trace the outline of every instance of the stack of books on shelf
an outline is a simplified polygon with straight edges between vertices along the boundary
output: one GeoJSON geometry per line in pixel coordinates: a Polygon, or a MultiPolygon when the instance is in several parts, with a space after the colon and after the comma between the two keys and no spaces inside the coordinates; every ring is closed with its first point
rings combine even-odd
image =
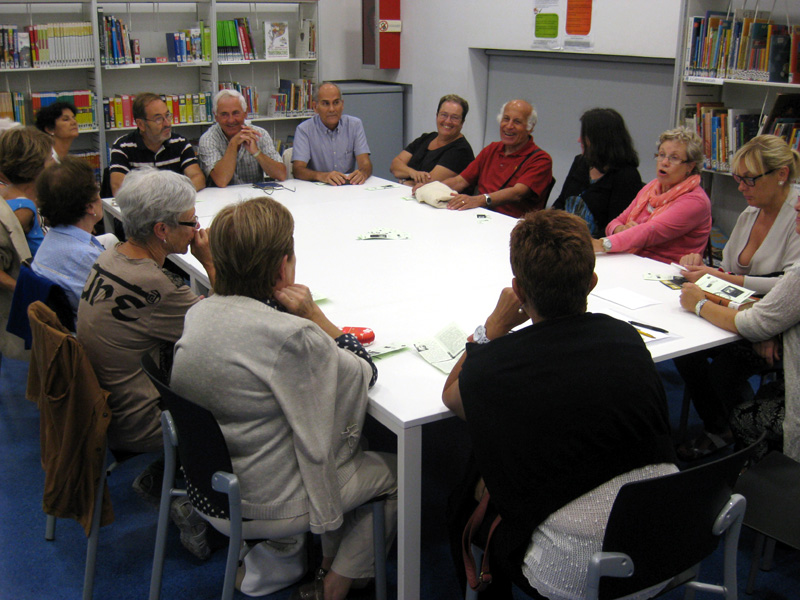
{"type": "Polygon", "coordinates": [[[212,50],[211,43],[211,28],[200,21],[198,27],[174,32],[169,32],[165,34],[168,59],[171,62],[191,63],[196,62],[210,62],[212,50]]]}
{"type": "Polygon", "coordinates": [[[704,148],[704,169],[721,172],[729,172],[732,159],[740,147],[758,134],[771,134],[780,136],[795,149],[800,149],[800,94],[778,94],[769,115],[762,115],[761,110],[756,108],[741,108],[725,107],[721,102],[700,102],[685,106],[682,110],[682,121],[685,126],[695,129],[703,140],[704,148]]]}
{"type": "Polygon", "coordinates": [[[102,168],[101,170],[100,155],[98,151],[71,151],[70,155],[80,158],[89,163],[94,170],[96,179],[99,185],[101,180],[102,168]]]}
{"type": "Polygon", "coordinates": [[[277,93],[271,94],[268,105],[268,116],[302,116],[314,114],[312,103],[313,99],[315,84],[311,79],[299,79],[295,81],[281,79],[279,88],[277,93]]]}
{"type": "Polygon", "coordinates": [[[238,61],[253,60],[257,59],[250,26],[249,19],[246,17],[227,20],[217,20],[217,47],[219,60],[224,61],[238,61]]]}
{"type": "Polygon", "coordinates": [[[80,130],[89,131],[97,128],[95,109],[95,94],[89,90],[73,90],[68,91],[34,92],[27,95],[22,92],[0,92],[0,117],[7,117],[19,122],[24,125],[32,125],[35,121],[36,115],[41,108],[58,101],[68,102],[74,105],[78,111],[75,116],[80,130]]]}
{"type": "Polygon", "coordinates": [[[132,40],[127,26],[123,21],[112,15],[106,17],[101,6],[97,10],[98,17],[99,41],[101,63],[105,66],[115,66],[131,64],[135,64],[138,53],[138,40],[132,40]]]}
{"type": "MultiPolygon", "coordinates": [[[[161,98],[167,104],[168,110],[172,113],[173,125],[183,124],[206,123],[212,119],[212,96],[210,92],[200,92],[191,94],[162,94],[161,98]]],[[[105,129],[136,128],[132,112],[132,105],[135,99],[135,95],[119,94],[113,97],[107,97],[103,99],[105,129]]]]}
{"type": "Polygon", "coordinates": [[[707,11],[705,16],[694,16],[689,18],[686,40],[684,75],[688,76],[800,84],[800,24],[779,23],[763,11],[756,14],[755,10],[737,9],[732,12],[707,11]]]}
{"type": "Polygon", "coordinates": [[[97,122],[95,108],[95,95],[93,91],[89,90],[73,90],[71,91],[47,92],[35,92],[31,93],[31,98],[32,114],[34,119],[40,109],[56,102],[68,102],[74,105],[78,111],[75,117],[80,130],[92,130],[97,128],[97,122]]]}
{"type": "Polygon", "coordinates": [[[28,124],[28,112],[26,108],[26,102],[24,96],[21,92],[0,92],[0,118],[7,118],[24,124],[28,124]]]}
{"type": "MultiPolygon", "coordinates": [[[[256,90],[254,87],[242,85],[237,82],[219,82],[219,90],[226,89],[236,90],[243,95],[247,104],[247,110],[248,118],[253,118],[257,117],[259,113],[258,108],[258,95],[256,90]]],[[[211,111],[209,111],[209,121],[212,116],[211,111]]]]}
{"type": "Polygon", "coordinates": [[[9,25],[0,25],[0,69],[8,69],[89,66],[94,65],[94,57],[92,49],[92,26],[90,22],[64,22],[25,26],[9,25]]]}

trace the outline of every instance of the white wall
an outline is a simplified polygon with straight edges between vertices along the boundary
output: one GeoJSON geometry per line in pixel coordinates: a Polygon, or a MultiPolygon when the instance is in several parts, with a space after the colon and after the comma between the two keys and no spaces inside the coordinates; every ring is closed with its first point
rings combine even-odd
{"type": "MultiPolygon", "coordinates": [[[[444,93],[458,93],[470,102],[470,114],[465,122],[464,132],[476,151],[483,146],[488,59],[478,48],[492,48],[526,50],[531,48],[533,20],[533,0],[400,0],[403,31],[401,35],[401,69],[388,71],[361,68],[361,0],[320,0],[320,77],[326,79],[362,79],[402,83],[413,86],[406,109],[406,137],[412,139],[423,132],[435,130],[435,105],[444,93]]],[[[595,0],[596,5],[593,25],[595,53],[674,58],[679,29],[680,0],[595,0]]],[[[488,131],[487,139],[496,139],[496,132],[488,131]]],[[[488,107],[493,112],[499,107],[488,107]]]]}

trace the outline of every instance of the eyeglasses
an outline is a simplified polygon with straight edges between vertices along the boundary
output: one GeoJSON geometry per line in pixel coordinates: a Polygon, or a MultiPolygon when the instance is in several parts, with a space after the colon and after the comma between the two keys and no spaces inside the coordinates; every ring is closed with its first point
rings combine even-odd
{"type": "Polygon", "coordinates": [[[196,216],[195,216],[193,220],[191,221],[178,221],[178,225],[180,225],[190,227],[193,229],[200,229],[200,223],[196,216]]]}
{"type": "Polygon", "coordinates": [[[143,120],[147,121],[152,122],[159,126],[163,125],[165,121],[171,123],[172,121],[172,116],[173,116],[171,112],[167,112],[166,114],[162,115],[158,115],[151,119],[146,118],[143,120]]]}
{"type": "Polygon", "coordinates": [[[738,184],[744,183],[747,187],[754,187],[757,180],[760,178],[770,174],[778,169],[772,169],[759,175],[752,177],[747,177],[741,176],[734,174],[733,177],[734,181],[738,184]]]}
{"type": "Polygon", "coordinates": [[[438,112],[437,117],[445,121],[451,121],[455,123],[458,123],[462,121],[462,115],[451,114],[443,112],[438,112]]]}
{"type": "Polygon", "coordinates": [[[661,162],[666,159],[668,160],[670,164],[674,166],[684,163],[693,162],[687,159],[682,159],[675,155],[668,156],[664,153],[655,153],[654,158],[657,162],[661,162]]]}

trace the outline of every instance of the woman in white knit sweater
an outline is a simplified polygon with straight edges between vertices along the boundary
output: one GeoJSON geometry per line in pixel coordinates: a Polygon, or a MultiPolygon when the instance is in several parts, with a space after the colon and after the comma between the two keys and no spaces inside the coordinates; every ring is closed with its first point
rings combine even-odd
{"type": "MultiPolygon", "coordinates": [[[[371,509],[358,507],[374,497],[386,494],[387,540],[394,536],[396,504],[396,456],[362,450],[359,443],[367,405],[367,391],[378,375],[368,355],[352,334],[343,334],[314,303],[307,287],[296,284],[292,216],[284,206],[266,197],[228,206],[215,217],[210,230],[210,244],[216,272],[215,294],[187,312],[183,335],[177,343],[171,381],[175,391],[211,411],[222,429],[242,491],[243,517],[254,520],[244,523],[246,537],[283,538],[307,531],[322,534],[324,576],[295,591],[293,598],[336,600],[345,598],[353,580],[373,576],[371,509]]],[[[246,570],[258,570],[258,565],[245,559],[246,570]]]]}
{"type": "MultiPolygon", "coordinates": [[[[784,453],[796,460],[800,460],[800,262],[788,268],[763,299],[749,309],[739,312],[731,308],[707,302],[701,289],[693,283],[684,284],[680,302],[684,308],[720,327],[739,334],[754,344],[754,349],[763,360],[763,366],[771,365],[782,358],[784,367],[785,397],[774,394],[758,394],[755,399],[735,408],[731,423],[734,435],[743,443],[753,440],[765,429],[768,434],[766,446],[760,450],[763,454],[769,446],[782,448],[784,453]]],[[[800,172],[800,153],[786,148],[789,159],[779,166],[770,166],[760,159],[764,153],[752,153],[745,159],[734,162],[735,177],[746,197],[762,188],[773,184],[780,189],[786,189],[800,172]]],[[[795,193],[795,232],[800,235],[800,202],[795,193]]],[[[787,189],[784,197],[788,198],[790,193],[787,189]]]]}
{"type": "MultiPolygon", "coordinates": [[[[780,280],[784,272],[800,259],[800,236],[795,234],[795,206],[797,194],[788,183],[798,175],[797,155],[782,138],[772,135],[762,135],[754,138],[742,147],[733,158],[732,169],[740,191],[749,205],[741,214],[724,249],[721,270],[704,265],[700,254],[688,254],[679,261],[685,268],[683,275],[693,283],[706,273],[752,290],[761,295],[768,293],[780,280]]],[[[691,442],[678,447],[678,456],[684,460],[698,459],[733,441],[728,422],[731,410],[737,405],[752,399],[753,393],[747,378],[763,370],[763,362],[753,351],[750,342],[743,341],[674,359],[675,365],[685,382],[686,387],[706,430],[691,442]]]]}

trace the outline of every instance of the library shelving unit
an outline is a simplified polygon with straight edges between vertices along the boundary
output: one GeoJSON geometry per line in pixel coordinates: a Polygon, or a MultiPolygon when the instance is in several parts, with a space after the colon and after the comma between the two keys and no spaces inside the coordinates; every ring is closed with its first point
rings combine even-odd
{"type": "MultiPolygon", "coordinates": [[[[189,98],[216,93],[221,83],[245,87],[258,98],[257,109],[250,116],[251,121],[267,128],[276,141],[290,136],[301,119],[309,117],[309,111],[275,104],[272,96],[280,93],[282,84],[296,84],[299,99],[306,98],[300,92],[300,80],[317,83],[318,12],[316,0],[231,2],[226,0],[130,0],[123,2],[96,0],[33,0],[0,2],[0,25],[16,26],[20,32],[27,27],[49,23],[91,22],[91,39],[83,42],[90,47],[90,57],[82,64],[63,64],[45,67],[9,68],[3,61],[3,49],[0,45],[0,91],[21,92],[25,97],[28,122],[32,122],[30,96],[35,92],[87,89],[94,93],[94,126],[82,129],[80,139],[72,146],[76,150],[94,150],[100,152],[102,167],[107,165],[107,148],[120,136],[136,128],[132,123],[115,126],[105,121],[103,99],[134,95],[146,91],[189,98]],[[137,41],[141,61],[124,64],[105,60],[101,48],[104,17],[113,17],[126,29],[130,38],[137,41]],[[192,61],[170,60],[167,33],[197,29],[208,28],[209,41],[206,55],[192,61]],[[252,57],[223,55],[217,47],[225,20],[246,20],[252,40],[252,57]],[[289,51],[287,56],[267,56],[267,43],[285,23],[284,39],[289,51]]],[[[189,115],[185,123],[173,123],[173,127],[188,139],[197,140],[213,121],[209,105],[204,119],[189,115]]]]}
{"type": "MultiPolygon", "coordinates": [[[[730,62],[737,49],[733,33],[729,36],[731,51],[726,62],[724,58],[726,36],[711,35],[707,45],[693,37],[693,21],[694,17],[730,19],[733,25],[744,17],[767,19],[778,25],[800,25],[800,6],[797,2],[782,0],[772,3],[747,2],[724,0],[685,0],[682,5],[674,78],[672,109],[673,122],[679,125],[696,123],[693,119],[702,120],[702,115],[696,114],[698,103],[721,103],[725,109],[747,109],[739,111],[755,114],[755,127],[759,127],[770,113],[779,94],[800,93],[800,84],[785,82],[768,81],[768,55],[763,62],[767,69],[738,69],[743,65],[730,62]],[[706,62],[701,61],[699,56],[704,54],[707,58],[706,62]]],[[[730,140],[725,128],[725,146],[718,151],[705,153],[712,155],[703,173],[703,184],[711,199],[715,223],[729,233],[746,204],[729,172],[729,161],[736,147],[736,140],[730,140]]],[[[756,59],[756,51],[751,49],[748,60],[756,59]]]]}

